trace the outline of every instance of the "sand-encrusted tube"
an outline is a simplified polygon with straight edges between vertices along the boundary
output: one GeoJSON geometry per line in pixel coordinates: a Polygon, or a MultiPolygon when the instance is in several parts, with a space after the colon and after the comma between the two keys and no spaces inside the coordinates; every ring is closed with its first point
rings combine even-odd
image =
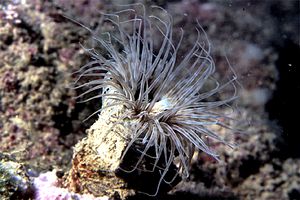
{"type": "MultiPolygon", "coordinates": [[[[118,101],[104,98],[102,105],[107,108],[102,111],[98,119],[88,130],[87,137],[82,140],[75,146],[71,169],[68,174],[66,182],[67,187],[73,192],[84,194],[92,194],[96,197],[107,196],[111,197],[116,195],[124,199],[128,196],[134,195],[136,191],[143,192],[155,192],[161,176],[159,170],[149,171],[146,170],[152,167],[154,163],[148,162],[143,162],[143,168],[135,169],[137,173],[128,173],[127,169],[132,169],[134,165],[141,156],[133,151],[128,150],[131,139],[141,123],[139,119],[132,119],[128,118],[128,111],[124,105],[118,103],[118,101]],[[124,152],[126,148],[128,153],[124,157],[124,152]]],[[[172,187],[168,184],[168,186],[162,184],[162,191],[168,190],[172,187]]],[[[156,105],[157,110],[161,110],[161,106],[156,105]]],[[[172,163],[172,169],[177,168],[172,163]]],[[[132,145],[133,149],[136,146],[132,145]]],[[[112,88],[110,91],[114,91],[112,88]]]]}
{"type": "MultiPolygon", "coordinates": [[[[113,196],[117,190],[120,196],[127,196],[134,193],[131,189],[126,189],[126,182],[123,180],[117,177],[115,173],[120,165],[121,161],[122,153],[125,149],[129,141],[124,136],[128,135],[132,132],[132,128],[136,121],[118,121],[120,116],[124,114],[125,110],[124,105],[116,105],[103,110],[97,121],[92,125],[88,131],[88,136],[77,144],[74,149],[74,154],[72,162],[72,168],[69,173],[68,180],[68,186],[72,191],[82,193],[91,193],[95,196],[113,196]]],[[[104,101],[104,106],[108,103],[104,101]]]]}

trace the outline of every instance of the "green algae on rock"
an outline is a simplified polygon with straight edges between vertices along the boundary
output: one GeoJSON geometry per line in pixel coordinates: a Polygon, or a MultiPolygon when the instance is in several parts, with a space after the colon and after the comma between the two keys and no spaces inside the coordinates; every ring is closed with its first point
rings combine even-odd
{"type": "Polygon", "coordinates": [[[19,199],[29,199],[33,196],[32,179],[29,175],[30,171],[31,170],[24,165],[25,164],[19,163],[14,159],[13,160],[9,154],[6,154],[0,153],[0,199],[2,200],[19,199]]]}

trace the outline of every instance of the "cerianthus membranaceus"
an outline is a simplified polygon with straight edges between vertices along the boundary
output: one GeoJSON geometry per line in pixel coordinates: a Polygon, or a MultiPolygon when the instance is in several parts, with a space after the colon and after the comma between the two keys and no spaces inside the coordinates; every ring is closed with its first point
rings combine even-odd
{"type": "Polygon", "coordinates": [[[173,29],[173,20],[169,13],[161,8],[153,6],[150,11],[150,16],[143,5],[135,4],[133,9],[125,9],[113,14],[104,14],[106,22],[111,25],[112,30],[101,35],[97,35],[94,31],[86,27],[91,33],[96,45],[101,46],[105,53],[100,53],[94,48],[84,48],[91,56],[92,60],[81,68],[78,72],[78,77],[75,83],[75,89],[84,88],[89,88],[78,96],[84,102],[94,99],[102,99],[102,107],[93,114],[110,115],[105,110],[117,106],[121,106],[123,110],[114,121],[113,126],[134,121],[131,125],[130,131],[119,134],[127,143],[126,147],[122,150],[121,161],[130,150],[134,149],[138,156],[134,164],[126,168],[119,167],[122,171],[129,172],[144,169],[145,159],[152,164],[146,169],[152,171],[156,170],[160,171],[157,190],[153,193],[157,194],[159,186],[163,181],[170,182],[179,174],[183,179],[188,177],[192,156],[198,149],[218,160],[218,156],[207,143],[208,138],[232,147],[234,146],[217,133],[213,127],[218,126],[228,128],[227,119],[231,119],[225,114],[220,112],[220,107],[229,106],[237,98],[236,77],[234,73],[226,82],[222,84],[214,78],[215,65],[211,55],[211,45],[203,28],[197,23],[195,38],[193,45],[188,48],[182,46],[188,37],[183,29],[175,33],[173,29]],[[168,181],[166,177],[170,167],[175,163],[177,171],[168,181]],[[231,87],[232,95],[226,95],[225,99],[220,99],[221,93],[231,87]]]}

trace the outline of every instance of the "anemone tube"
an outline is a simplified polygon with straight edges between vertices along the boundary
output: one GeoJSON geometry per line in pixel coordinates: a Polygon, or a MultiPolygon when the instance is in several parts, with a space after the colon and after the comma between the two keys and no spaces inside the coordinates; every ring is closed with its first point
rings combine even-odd
{"type": "Polygon", "coordinates": [[[95,47],[85,49],[91,56],[92,60],[77,71],[78,76],[74,83],[74,89],[78,90],[87,89],[76,97],[83,102],[101,98],[102,107],[91,115],[99,114],[99,119],[89,128],[87,136],[75,146],[72,167],[68,175],[67,184],[70,190],[81,193],[91,193],[95,196],[112,195],[116,192],[122,197],[138,191],[153,195],[167,191],[181,179],[188,178],[192,157],[196,151],[202,151],[217,160],[218,156],[207,143],[208,138],[231,147],[235,147],[216,132],[214,126],[230,128],[226,122],[232,120],[228,115],[219,112],[219,107],[226,107],[231,108],[230,104],[237,98],[236,77],[234,73],[225,83],[221,84],[214,78],[215,65],[211,55],[211,45],[204,30],[198,23],[195,29],[196,37],[192,47],[186,48],[183,43],[187,36],[181,28],[178,34],[174,34],[173,20],[169,13],[159,7],[153,6],[148,12],[142,4],[137,4],[130,8],[119,11],[113,14],[103,14],[106,22],[111,24],[112,30],[97,36],[96,32],[81,24],[85,28],[90,32],[95,43],[106,51],[99,53],[95,47]],[[218,95],[228,88],[232,88],[232,94],[224,99],[219,99],[218,95]]]}

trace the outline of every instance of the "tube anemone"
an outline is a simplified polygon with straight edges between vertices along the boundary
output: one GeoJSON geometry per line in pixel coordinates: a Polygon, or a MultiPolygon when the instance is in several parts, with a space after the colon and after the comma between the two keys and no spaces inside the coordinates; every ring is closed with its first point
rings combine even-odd
{"type": "Polygon", "coordinates": [[[176,35],[173,30],[173,20],[169,13],[161,8],[155,6],[151,7],[151,15],[147,14],[143,5],[135,4],[133,9],[127,9],[111,14],[103,14],[106,22],[111,25],[112,30],[99,36],[92,30],[84,26],[91,33],[97,48],[104,49],[105,53],[98,53],[96,48],[84,48],[91,56],[92,60],[77,71],[78,77],[74,85],[74,89],[89,88],[78,96],[83,103],[95,99],[102,99],[102,107],[87,118],[97,114],[103,115],[104,110],[116,106],[122,106],[125,111],[119,116],[114,125],[127,121],[136,121],[130,132],[119,135],[126,139],[127,145],[122,152],[121,161],[125,158],[128,152],[134,148],[139,157],[132,166],[125,168],[119,167],[122,171],[129,172],[142,169],[146,159],[152,163],[149,171],[159,170],[160,176],[157,189],[154,195],[158,193],[159,186],[163,181],[171,183],[178,174],[184,179],[188,177],[192,158],[195,151],[202,151],[217,160],[219,159],[216,153],[207,143],[207,137],[231,147],[234,146],[214,131],[213,126],[229,128],[224,119],[232,120],[225,114],[219,112],[221,106],[229,106],[237,98],[236,85],[236,78],[235,74],[225,83],[221,84],[213,77],[215,70],[215,65],[211,55],[211,45],[204,30],[199,24],[195,29],[196,37],[193,45],[187,49],[183,44],[187,38],[182,28],[176,35]],[[176,159],[177,173],[168,181],[166,175],[176,159]],[[218,98],[227,87],[232,87],[232,94],[224,99],[218,98]],[[88,81],[82,82],[83,77],[88,77],[88,81]]]}

